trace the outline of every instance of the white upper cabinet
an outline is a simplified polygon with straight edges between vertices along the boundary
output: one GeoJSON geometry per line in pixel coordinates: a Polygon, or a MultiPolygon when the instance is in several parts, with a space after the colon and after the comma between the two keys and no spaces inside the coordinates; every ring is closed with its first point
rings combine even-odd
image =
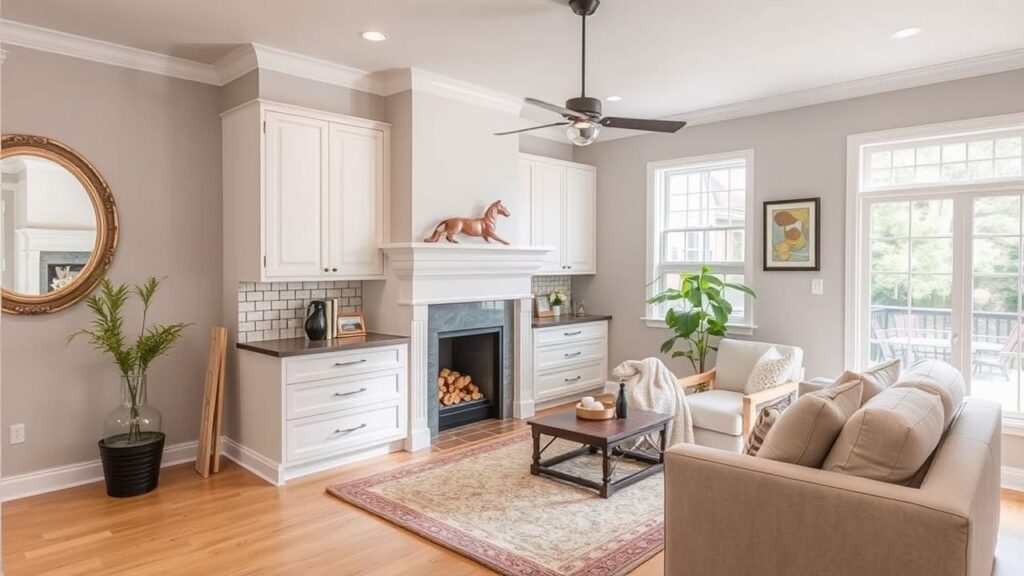
{"type": "Polygon", "coordinates": [[[389,124],[349,117],[257,100],[225,114],[223,120],[224,190],[225,203],[224,228],[226,254],[232,250],[240,280],[338,280],[383,278],[381,245],[385,242],[389,124]]]}
{"type": "Polygon", "coordinates": [[[329,166],[328,205],[329,223],[328,262],[331,275],[343,271],[348,275],[365,277],[383,274],[380,246],[383,242],[383,230],[384,140],[382,131],[331,123],[329,130],[329,166]]]}
{"type": "Polygon", "coordinates": [[[265,141],[265,232],[266,276],[270,278],[307,277],[320,276],[324,247],[322,235],[324,215],[322,192],[325,161],[327,157],[327,123],[287,114],[268,112],[266,116],[265,141]]]}
{"type": "Polygon", "coordinates": [[[596,171],[593,167],[529,155],[520,155],[520,187],[528,187],[521,195],[530,199],[530,244],[554,248],[547,254],[539,275],[596,274],[596,171]],[[523,172],[527,172],[530,176],[525,178],[523,172]]]}

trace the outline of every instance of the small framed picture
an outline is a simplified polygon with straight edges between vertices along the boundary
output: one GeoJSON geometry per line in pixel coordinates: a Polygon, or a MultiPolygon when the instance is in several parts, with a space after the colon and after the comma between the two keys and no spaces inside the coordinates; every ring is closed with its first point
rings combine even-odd
{"type": "Polygon", "coordinates": [[[820,198],[764,202],[764,271],[820,271],[819,253],[820,249],[820,198]]]}
{"type": "Polygon", "coordinates": [[[366,334],[365,321],[362,313],[339,313],[337,317],[337,337],[346,337],[363,336],[366,334]]]}
{"type": "Polygon", "coordinates": [[[539,318],[553,317],[550,303],[547,295],[540,295],[538,296],[534,296],[535,306],[535,316],[539,318]]]}

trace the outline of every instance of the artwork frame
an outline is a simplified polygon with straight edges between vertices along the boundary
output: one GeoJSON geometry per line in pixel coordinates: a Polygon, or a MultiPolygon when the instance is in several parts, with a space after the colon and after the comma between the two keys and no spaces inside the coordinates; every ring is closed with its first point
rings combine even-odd
{"type": "Polygon", "coordinates": [[[364,314],[356,312],[339,312],[336,317],[336,337],[342,338],[362,336],[366,336],[366,328],[364,314]]]}
{"type": "Polygon", "coordinates": [[[534,306],[535,316],[538,318],[546,318],[553,317],[554,315],[549,301],[547,295],[534,295],[534,306]]]}
{"type": "Polygon", "coordinates": [[[820,197],[787,200],[767,201],[763,202],[764,233],[763,240],[763,271],[820,271],[820,197]]]}

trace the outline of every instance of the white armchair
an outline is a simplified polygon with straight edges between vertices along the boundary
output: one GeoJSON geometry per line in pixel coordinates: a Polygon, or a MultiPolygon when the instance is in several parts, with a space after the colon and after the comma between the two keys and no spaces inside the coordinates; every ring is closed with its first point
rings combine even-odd
{"type": "Polygon", "coordinates": [[[708,391],[688,395],[687,399],[693,423],[695,444],[736,452],[741,452],[756,419],[758,410],[787,396],[796,394],[803,372],[803,353],[802,348],[768,343],[722,339],[718,347],[716,368],[704,373],[678,379],[683,389],[703,387],[708,391]],[[779,386],[751,394],[744,394],[747,381],[758,359],[772,346],[783,356],[792,355],[794,360],[792,370],[787,381],[779,386]]]}

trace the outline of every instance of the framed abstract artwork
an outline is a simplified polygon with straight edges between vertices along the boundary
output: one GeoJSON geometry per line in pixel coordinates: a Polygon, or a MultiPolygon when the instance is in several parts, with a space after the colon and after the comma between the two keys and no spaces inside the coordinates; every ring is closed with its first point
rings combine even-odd
{"type": "Polygon", "coordinates": [[[815,271],[820,270],[819,254],[820,250],[820,198],[764,202],[764,271],[815,271]]]}

